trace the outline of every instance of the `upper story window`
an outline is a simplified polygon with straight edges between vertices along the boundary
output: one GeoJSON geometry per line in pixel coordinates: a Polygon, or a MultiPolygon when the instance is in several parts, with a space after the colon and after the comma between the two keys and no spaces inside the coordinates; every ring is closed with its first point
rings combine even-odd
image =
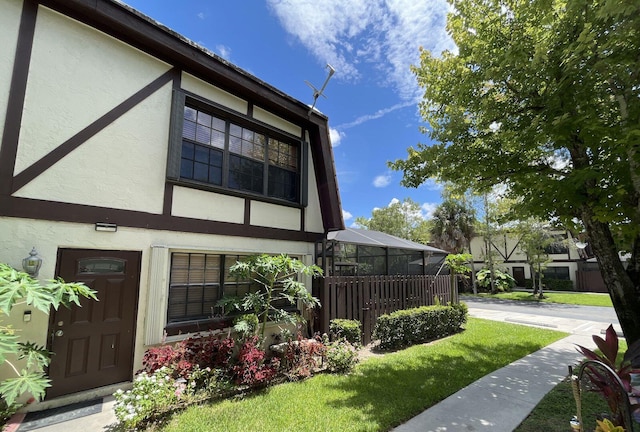
{"type": "Polygon", "coordinates": [[[282,136],[259,125],[253,126],[246,121],[203,109],[200,105],[186,103],[183,107],[182,126],[178,179],[264,197],[298,204],[302,203],[301,189],[301,172],[302,158],[299,141],[282,136]]]}

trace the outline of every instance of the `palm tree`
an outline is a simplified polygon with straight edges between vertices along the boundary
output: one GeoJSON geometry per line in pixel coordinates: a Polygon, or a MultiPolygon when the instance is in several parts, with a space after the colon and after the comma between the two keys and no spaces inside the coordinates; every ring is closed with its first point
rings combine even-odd
{"type": "MultiPolygon", "coordinates": [[[[434,246],[450,252],[453,254],[460,254],[466,251],[471,252],[470,243],[472,238],[475,234],[475,210],[464,202],[454,199],[450,197],[446,197],[442,203],[437,207],[433,214],[431,233],[431,242],[434,246]]],[[[475,294],[475,272],[472,263],[471,283],[474,292],[475,294]]]]}
{"type": "Polygon", "coordinates": [[[469,245],[471,240],[475,233],[474,225],[475,219],[475,210],[459,201],[451,198],[446,198],[436,209],[433,214],[433,224],[431,230],[431,241],[434,246],[448,251],[455,254],[464,253],[467,249],[470,253],[469,245]]]}

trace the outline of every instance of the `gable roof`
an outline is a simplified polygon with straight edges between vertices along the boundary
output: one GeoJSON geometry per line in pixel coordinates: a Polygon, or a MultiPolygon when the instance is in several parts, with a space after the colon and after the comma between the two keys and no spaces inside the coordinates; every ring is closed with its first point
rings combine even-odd
{"type": "Polygon", "coordinates": [[[449,252],[436,248],[377,231],[363,229],[349,228],[328,233],[327,239],[345,243],[355,244],[369,246],[385,247],[390,248],[403,249],[428,252],[435,255],[448,255],[449,252]]]}
{"type": "Polygon", "coordinates": [[[38,3],[95,28],[126,43],[222,89],[247,100],[293,123],[301,126],[309,132],[311,148],[321,207],[323,224],[326,231],[344,228],[344,224],[333,156],[329,134],[328,117],[316,110],[310,113],[308,105],[286,94],[218,56],[194,42],[125,4],[115,0],[39,0],[38,3]]]}

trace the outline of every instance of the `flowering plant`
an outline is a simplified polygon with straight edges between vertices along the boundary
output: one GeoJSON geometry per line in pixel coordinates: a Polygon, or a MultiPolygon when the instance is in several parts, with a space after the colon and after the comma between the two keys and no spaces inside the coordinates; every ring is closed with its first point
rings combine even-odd
{"type": "Polygon", "coordinates": [[[166,412],[176,405],[183,396],[186,386],[183,379],[179,382],[172,377],[172,372],[169,368],[163,367],[150,374],[143,372],[136,376],[131,390],[125,391],[119,390],[114,393],[115,401],[114,409],[117,420],[128,430],[133,429],[160,413],[166,412]]]}

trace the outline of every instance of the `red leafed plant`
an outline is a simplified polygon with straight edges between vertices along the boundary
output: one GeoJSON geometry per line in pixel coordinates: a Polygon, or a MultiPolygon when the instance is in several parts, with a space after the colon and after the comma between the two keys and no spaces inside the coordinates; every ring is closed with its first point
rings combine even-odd
{"type": "Polygon", "coordinates": [[[267,383],[277,376],[280,364],[280,360],[274,357],[267,360],[265,351],[259,348],[259,338],[255,336],[247,339],[242,346],[239,351],[236,364],[233,368],[236,384],[241,385],[256,386],[267,383]]]}
{"type": "MultiPolygon", "coordinates": [[[[610,325],[605,332],[605,340],[596,334],[591,337],[602,354],[597,353],[585,347],[578,345],[578,351],[582,353],[588,360],[596,360],[608,366],[619,378],[627,394],[630,394],[633,390],[631,386],[631,373],[640,373],[640,369],[634,369],[640,359],[640,341],[637,341],[628,347],[628,349],[621,361],[617,362],[619,347],[618,337],[612,325],[610,325]]],[[[590,381],[596,389],[605,399],[614,415],[620,415],[619,403],[623,403],[619,399],[619,395],[611,385],[611,381],[607,377],[603,370],[591,364],[585,364],[585,371],[590,381]]],[[[631,413],[640,409],[640,404],[630,404],[631,413]]],[[[616,419],[619,423],[621,419],[616,419]]]]}
{"type": "Polygon", "coordinates": [[[594,342],[602,354],[597,353],[585,347],[578,345],[578,351],[582,353],[587,359],[600,361],[610,367],[618,376],[623,384],[626,391],[631,392],[630,374],[640,372],[640,370],[634,370],[632,366],[631,356],[625,356],[623,360],[618,363],[617,359],[619,348],[619,344],[617,335],[612,324],[606,330],[604,339],[597,335],[591,336],[594,342]]]}
{"type": "Polygon", "coordinates": [[[196,335],[185,339],[173,345],[163,345],[147,349],[143,357],[143,367],[140,372],[152,373],[164,366],[171,368],[175,378],[181,377],[186,378],[196,364],[203,369],[208,367],[213,368],[219,368],[227,370],[230,366],[230,361],[233,355],[234,341],[230,338],[221,338],[209,333],[209,335],[196,335]]]}
{"type": "Polygon", "coordinates": [[[318,361],[322,359],[326,351],[326,346],[319,339],[304,339],[299,332],[296,340],[290,340],[287,345],[284,355],[284,361],[285,374],[292,380],[296,380],[302,378],[306,378],[312,375],[315,369],[319,366],[318,361]]]}

